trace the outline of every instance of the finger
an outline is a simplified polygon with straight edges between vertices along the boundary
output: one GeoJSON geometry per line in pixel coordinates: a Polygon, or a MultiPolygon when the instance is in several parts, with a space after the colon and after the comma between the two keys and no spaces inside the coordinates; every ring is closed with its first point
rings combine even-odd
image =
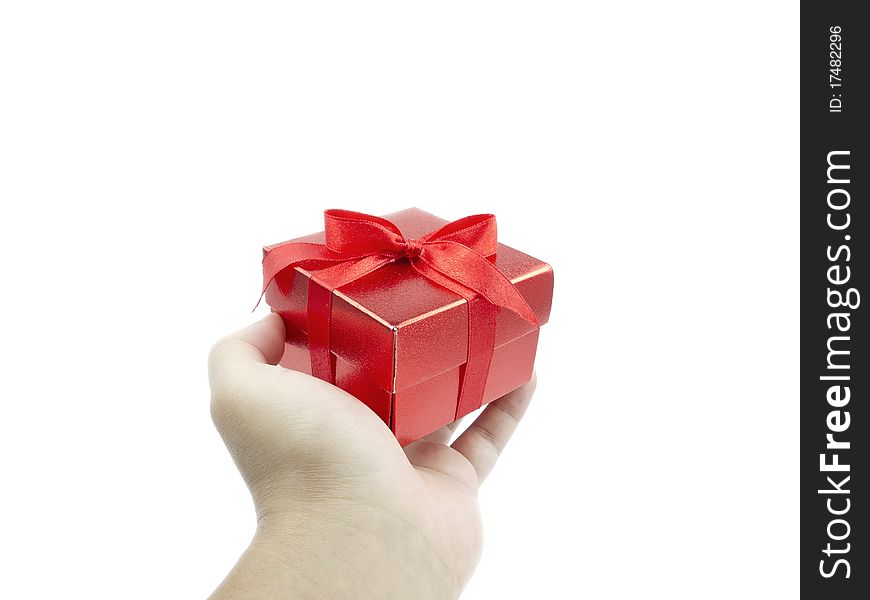
{"type": "Polygon", "coordinates": [[[274,366],[280,359],[284,351],[285,330],[281,316],[271,312],[266,318],[220,340],[213,346],[209,356],[209,379],[213,391],[237,379],[255,365],[269,364],[274,366]]]}
{"type": "Polygon", "coordinates": [[[513,391],[489,404],[480,415],[451,446],[467,458],[477,473],[480,483],[484,480],[490,472],[529,405],[536,383],[534,376],[530,383],[513,391]]]}
{"type": "Polygon", "coordinates": [[[444,426],[432,433],[422,438],[427,441],[444,444],[448,444],[459,425],[461,424],[462,418],[457,420],[444,426]]]}
{"type": "Polygon", "coordinates": [[[429,441],[424,438],[416,441],[404,448],[405,453],[411,465],[418,469],[422,469],[432,474],[437,474],[454,480],[475,494],[478,488],[478,478],[476,472],[462,455],[451,447],[441,443],[429,441]]]}
{"type": "Polygon", "coordinates": [[[453,461],[457,458],[468,465],[466,460],[448,445],[453,434],[461,422],[461,418],[444,426],[432,433],[407,445],[403,449],[409,461],[413,465],[435,470],[443,470],[438,463],[441,456],[452,455],[453,461]],[[436,447],[442,445],[447,452],[443,453],[436,447]]]}

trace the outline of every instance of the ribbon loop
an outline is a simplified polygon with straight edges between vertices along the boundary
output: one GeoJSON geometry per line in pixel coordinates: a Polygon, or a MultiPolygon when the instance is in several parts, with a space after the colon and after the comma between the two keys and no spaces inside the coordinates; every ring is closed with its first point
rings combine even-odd
{"type": "Polygon", "coordinates": [[[346,254],[365,254],[391,252],[403,252],[401,243],[404,239],[401,232],[395,224],[382,218],[346,210],[331,209],[324,212],[324,216],[326,247],[335,252],[346,254]]]}
{"type": "Polygon", "coordinates": [[[406,238],[395,224],[384,218],[351,211],[332,209],[325,211],[325,244],[290,242],[272,248],[264,257],[264,293],[274,278],[284,271],[298,267],[312,271],[307,308],[312,374],[331,383],[335,382],[329,344],[333,291],[382,267],[398,257],[408,257],[418,274],[466,298],[469,308],[468,347],[465,367],[462,372],[456,415],[461,416],[481,406],[488,372],[495,346],[495,326],[499,307],[511,310],[537,328],[536,316],[520,293],[490,259],[497,252],[497,233],[495,216],[490,214],[473,215],[450,223],[417,239],[406,238]]]}
{"type": "Polygon", "coordinates": [[[480,214],[466,217],[452,222],[422,237],[423,241],[453,241],[466,246],[478,254],[485,257],[495,256],[497,249],[497,236],[496,217],[491,214],[480,214]]]}

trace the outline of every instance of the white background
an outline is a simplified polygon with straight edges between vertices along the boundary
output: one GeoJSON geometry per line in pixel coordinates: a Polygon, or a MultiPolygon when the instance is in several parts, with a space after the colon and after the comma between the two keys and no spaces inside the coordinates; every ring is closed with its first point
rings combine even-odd
{"type": "Polygon", "coordinates": [[[205,358],[214,339],[257,318],[249,312],[259,292],[261,245],[320,230],[323,208],[342,207],[380,214],[415,205],[450,219],[489,210],[498,214],[501,240],[554,264],[557,288],[552,318],[541,337],[537,399],[481,495],[487,539],[484,557],[463,598],[795,598],[798,593],[798,4],[791,2],[436,2],[172,2],[5,2],[0,9],[0,223],[2,374],[0,536],[0,598],[205,598],[245,548],[255,525],[248,494],[209,419],[205,358]]]}

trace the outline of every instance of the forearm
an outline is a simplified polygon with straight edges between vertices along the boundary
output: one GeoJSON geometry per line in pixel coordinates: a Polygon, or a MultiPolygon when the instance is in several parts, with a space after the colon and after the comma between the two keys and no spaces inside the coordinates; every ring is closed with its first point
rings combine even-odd
{"type": "Polygon", "coordinates": [[[304,589],[294,568],[289,564],[290,560],[282,548],[269,539],[268,535],[258,530],[250,545],[221,584],[210,597],[210,600],[226,600],[244,598],[256,598],[264,600],[277,600],[287,598],[301,598],[314,597],[300,594],[300,590],[304,589]]]}
{"type": "MultiPolygon", "coordinates": [[[[392,540],[396,551],[385,555],[374,550],[384,546],[384,540],[371,540],[376,535],[391,537],[401,536],[403,527],[392,522],[386,527],[376,519],[370,519],[371,528],[349,530],[336,520],[326,524],[261,522],[251,543],[232,570],[211,596],[209,600],[233,600],[253,598],[260,600],[371,600],[414,599],[452,600],[458,597],[461,585],[434,556],[424,554],[432,550],[417,545],[413,537],[392,540]]],[[[414,536],[414,532],[408,530],[407,535],[414,536]]]]}

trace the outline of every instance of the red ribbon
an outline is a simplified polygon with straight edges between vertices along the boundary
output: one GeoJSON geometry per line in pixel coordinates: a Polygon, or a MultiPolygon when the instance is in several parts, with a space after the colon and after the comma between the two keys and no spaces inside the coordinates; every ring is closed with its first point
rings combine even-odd
{"type": "Polygon", "coordinates": [[[312,374],[333,384],[335,377],[330,352],[330,327],[333,291],[397,260],[407,259],[419,274],[467,299],[468,305],[468,344],[466,365],[461,377],[457,416],[464,415],[481,406],[486,380],[495,346],[495,328],[499,307],[509,309],[537,328],[537,318],[523,297],[504,274],[488,259],[497,253],[496,217],[490,214],[474,215],[450,223],[417,239],[407,239],[395,224],[386,219],[352,211],[332,209],[325,211],[325,244],[290,242],[272,248],[263,258],[264,283],[263,293],[276,276],[287,270],[299,267],[311,272],[308,294],[307,321],[312,374]]]}

